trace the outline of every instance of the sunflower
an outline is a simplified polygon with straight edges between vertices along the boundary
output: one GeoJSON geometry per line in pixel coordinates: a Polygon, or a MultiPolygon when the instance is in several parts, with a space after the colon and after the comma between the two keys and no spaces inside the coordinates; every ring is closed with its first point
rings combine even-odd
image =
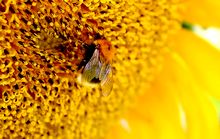
{"type": "Polygon", "coordinates": [[[110,139],[113,133],[115,138],[122,138],[131,139],[135,138],[144,139],[148,138],[165,139],[169,138],[170,139],[218,139],[220,136],[219,120],[220,108],[219,110],[220,102],[219,87],[220,83],[219,50],[220,45],[219,41],[220,37],[219,26],[220,13],[216,11],[220,8],[220,2],[216,0],[209,1],[205,0],[201,1],[195,0],[184,2],[184,12],[182,12],[182,28],[173,35],[169,36],[168,46],[170,46],[164,56],[163,67],[160,72],[155,78],[150,89],[146,90],[145,94],[137,98],[132,108],[131,108],[118,120],[118,124],[112,130],[109,134],[109,139],[110,139]]]}
{"type": "MultiPolygon", "coordinates": [[[[0,138],[85,138],[95,139],[107,137],[109,132],[110,137],[126,138],[143,137],[182,138],[186,137],[201,138],[216,137],[218,133],[218,117],[216,109],[218,94],[216,92],[218,66],[210,64],[209,60],[217,58],[217,52],[206,47],[207,43],[203,42],[188,31],[181,31],[177,37],[174,33],[183,26],[191,28],[191,24],[184,24],[181,12],[184,8],[180,0],[136,0],[132,1],[120,0],[63,0],[37,0],[19,0],[13,1],[1,0],[0,5],[0,132],[0,138]],[[183,43],[196,41],[202,44],[198,50],[183,43]],[[203,72],[196,72],[205,69],[209,71],[204,78],[203,72]],[[199,63],[195,60],[200,60],[200,54],[205,59],[199,63]],[[208,50],[212,51],[212,57],[207,55],[208,50]],[[119,121],[120,125],[111,130],[119,121]],[[192,50],[199,51],[198,56],[192,50]],[[210,78],[216,80],[210,83],[210,78]],[[132,110],[127,111],[128,107],[132,110]]],[[[184,20],[194,23],[189,17],[184,20]]]]}

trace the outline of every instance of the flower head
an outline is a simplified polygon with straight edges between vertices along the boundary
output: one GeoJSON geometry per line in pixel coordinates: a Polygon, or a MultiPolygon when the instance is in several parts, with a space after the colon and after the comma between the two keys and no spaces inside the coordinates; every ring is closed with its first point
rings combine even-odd
{"type": "Polygon", "coordinates": [[[98,138],[104,136],[106,132],[125,108],[132,103],[132,99],[138,94],[143,93],[149,85],[155,74],[160,67],[161,56],[164,50],[168,34],[178,29],[180,18],[177,12],[178,10],[179,2],[175,0],[139,0],[135,1],[117,0],[108,1],[108,0],[61,1],[55,0],[43,1],[12,1],[1,1],[0,6],[0,117],[1,137],[10,138],[32,137],[34,138],[49,137],[72,138],[98,138]],[[100,38],[108,41],[115,50],[111,63],[113,83],[113,88],[109,97],[103,97],[101,94],[102,88],[88,86],[83,83],[78,82],[78,78],[82,73],[82,69],[88,61],[84,62],[91,45],[95,45],[95,41],[100,38]]]}

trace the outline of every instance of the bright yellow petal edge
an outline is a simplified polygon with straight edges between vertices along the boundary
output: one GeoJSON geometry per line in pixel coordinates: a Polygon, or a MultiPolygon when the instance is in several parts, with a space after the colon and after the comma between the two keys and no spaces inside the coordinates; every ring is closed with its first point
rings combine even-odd
{"type": "Polygon", "coordinates": [[[219,71],[220,65],[217,64],[220,59],[219,51],[212,46],[207,42],[197,37],[196,35],[189,31],[182,30],[170,39],[170,45],[173,45],[165,57],[164,66],[161,72],[157,77],[152,86],[144,95],[137,99],[133,108],[122,117],[118,124],[110,134],[116,134],[117,138],[124,138],[131,139],[137,137],[141,139],[151,138],[152,139],[177,139],[217,139],[220,137],[219,122],[219,108],[212,99],[219,100],[219,83],[217,79],[219,79],[219,71]]]}

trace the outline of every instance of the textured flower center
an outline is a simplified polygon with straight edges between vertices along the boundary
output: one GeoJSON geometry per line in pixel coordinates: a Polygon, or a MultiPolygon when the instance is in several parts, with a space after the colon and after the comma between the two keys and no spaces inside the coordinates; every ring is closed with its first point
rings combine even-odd
{"type": "MultiPolygon", "coordinates": [[[[138,0],[134,1],[118,0],[107,1],[101,0],[67,1],[33,1],[29,0],[25,1],[17,1],[3,0],[0,4],[0,128],[1,132],[0,137],[30,137],[39,138],[42,136],[48,137],[75,138],[98,138],[104,136],[105,132],[128,104],[132,102],[132,98],[145,89],[152,77],[156,68],[159,66],[160,52],[164,46],[167,36],[170,31],[175,31],[178,26],[178,18],[177,9],[178,3],[174,0],[138,0]],[[81,84],[77,81],[78,76],[83,73],[81,67],[85,66],[82,61],[87,57],[87,47],[94,44],[97,39],[103,39],[111,44],[115,51],[111,62],[113,86],[109,97],[103,97],[101,93],[103,87],[92,87],[81,84]]],[[[102,50],[107,60],[108,59],[106,50],[102,50]]]]}

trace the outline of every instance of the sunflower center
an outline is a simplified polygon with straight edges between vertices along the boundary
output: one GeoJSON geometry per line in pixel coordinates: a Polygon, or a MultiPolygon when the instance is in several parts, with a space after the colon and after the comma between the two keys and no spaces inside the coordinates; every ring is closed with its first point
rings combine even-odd
{"type": "MultiPolygon", "coordinates": [[[[160,66],[161,49],[165,46],[165,41],[168,33],[177,29],[179,17],[177,17],[178,4],[169,0],[159,1],[161,0],[137,1],[116,0],[108,1],[103,0],[63,1],[56,0],[40,1],[34,1],[30,0],[22,1],[11,1],[3,0],[0,4],[0,118],[0,126],[4,131],[0,138],[16,138],[29,137],[40,138],[43,136],[46,138],[98,138],[103,137],[110,126],[136,95],[144,91],[152,78],[156,69],[160,66]],[[115,53],[109,53],[108,47],[101,49],[103,59],[108,59],[107,65],[111,65],[112,78],[109,78],[108,70],[104,70],[101,80],[101,88],[86,86],[78,83],[77,78],[82,72],[82,67],[86,66],[90,60],[95,50],[94,45],[95,40],[100,40],[104,38],[115,49],[115,53]],[[101,92],[107,88],[111,90],[110,96],[106,98],[101,96],[101,92]],[[110,88],[111,85],[108,79],[112,79],[114,86],[110,88]]],[[[94,82],[100,82],[100,78],[95,77],[90,81],[94,82]]]]}

